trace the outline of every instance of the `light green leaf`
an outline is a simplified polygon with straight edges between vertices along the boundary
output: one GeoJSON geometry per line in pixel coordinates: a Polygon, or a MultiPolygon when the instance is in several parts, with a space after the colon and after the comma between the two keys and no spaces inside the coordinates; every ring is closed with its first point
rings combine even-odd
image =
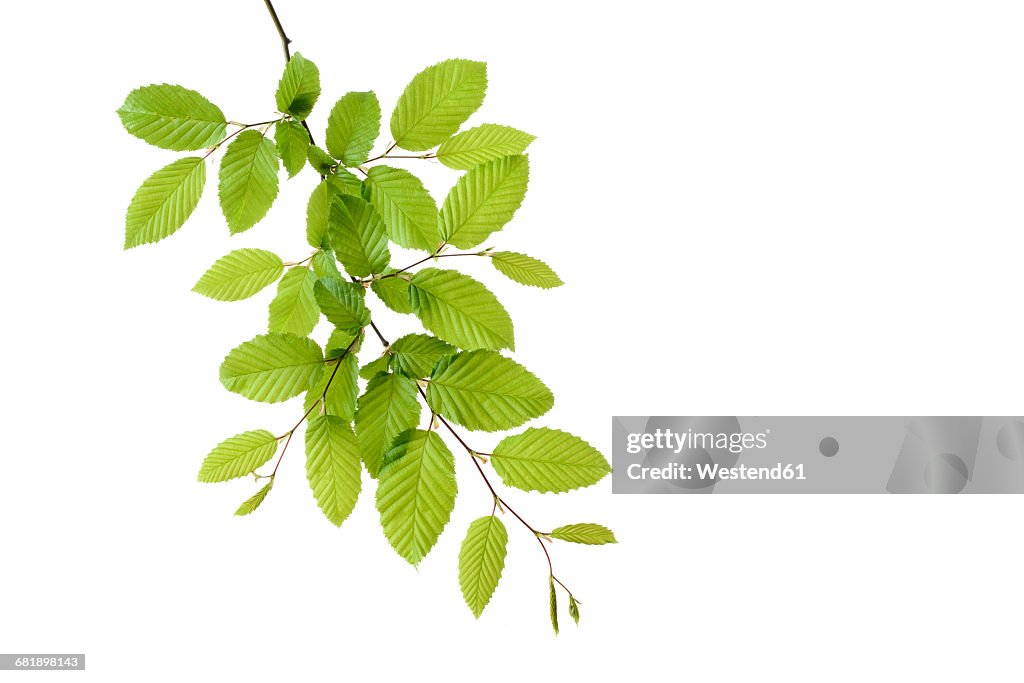
{"type": "Polygon", "coordinates": [[[385,535],[396,552],[412,564],[417,565],[432,548],[449,519],[454,506],[457,489],[453,456],[437,433],[414,430],[403,433],[387,455],[379,475],[376,502],[385,535]]]}
{"type": "MultiPolygon", "coordinates": [[[[408,280],[396,276],[376,280],[370,285],[373,291],[388,308],[398,313],[409,314],[413,312],[409,294],[410,284],[408,280]]],[[[386,268],[383,274],[395,273],[395,268],[386,268]]]]}
{"type": "Polygon", "coordinates": [[[395,374],[381,374],[371,378],[364,394],[359,397],[355,421],[355,428],[364,462],[371,476],[377,478],[384,453],[390,448],[398,435],[415,427],[420,417],[420,405],[418,401],[416,384],[410,379],[395,374]]]}
{"type": "Polygon", "coordinates": [[[288,174],[289,178],[293,177],[303,169],[307,159],[307,153],[310,143],[310,139],[307,131],[301,124],[294,121],[280,121],[275,126],[275,140],[278,153],[288,174]]]}
{"type": "Polygon", "coordinates": [[[194,292],[221,301],[235,301],[244,299],[254,295],[281,277],[284,270],[282,259],[274,253],[261,249],[246,248],[233,251],[218,260],[206,271],[193,288],[194,292]]]}
{"type": "Polygon", "coordinates": [[[574,543],[592,545],[599,545],[613,543],[617,543],[614,533],[609,529],[601,525],[588,523],[567,525],[556,528],[549,534],[552,538],[574,543]]]}
{"type": "Polygon", "coordinates": [[[330,359],[341,357],[348,353],[355,353],[359,351],[362,343],[363,334],[361,330],[341,329],[335,328],[331,333],[325,348],[325,358],[330,359]]]}
{"type": "Polygon", "coordinates": [[[578,604],[573,596],[570,593],[569,600],[569,614],[574,621],[578,626],[579,620],[579,615],[578,604]]]}
{"type": "Polygon", "coordinates": [[[504,438],[493,451],[490,463],[506,485],[528,491],[534,490],[542,492],[564,492],[595,484],[612,470],[601,453],[584,440],[566,432],[547,428],[530,428],[520,434],[504,438]]]}
{"type": "Polygon", "coordinates": [[[538,287],[547,289],[560,286],[564,284],[554,271],[542,261],[523,254],[512,252],[494,252],[489,255],[495,268],[512,280],[525,285],[538,287]]]}
{"type": "Polygon", "coordinates": [[[473,168],[459,179],[447,196],[440,213],[440,230],[445,241],[461,249],[467,249],[478,245],[505,225],[511,219],[525,197],[529,172],[527,155],[503,157],[473,168]]]}
{"type": "Polygon", "coordinates": [[[314,254],[311,260],[311,264],[314,272],[318,278],[331,278],[342,279],[342,275],[338,268],[333,251],[329,249],[324,249],[314,254]]]}
{"type": "Polygon", "coordinates": [[[331,155],[347,166],[358,166],[366,161],[380,130],[381,109],[376,96],[373,92],[349,92],[336,103],[329,116],[326,137],[327,148],[331,155]]]}
{"type": "Polygon", "coordinates": [[[370,202],[383,219],[389,237],[400,246],[432,252],[437,248],[441,241],[438,229],[437,206],[420,180],[406,170],[384,166],[372,166],[368,172],[367,184],[370,190],[370,202]]]}
{"type": "Polygon", "coordinates": [[[274,144],[256,130],[246,130],[238,135],[229,145],[220,165],[219,174],[219,194],[222,210],[232,234],[240,233],[252,227],[266,215],[278,193],[278,158],[274,144]]]}
{"type": "Polygon", "coordinates": [[[457,131],[466,120],[483,102],[487,84],[486,63],[452,58],[430,67],[415,76],[398,100],[390,122],[391,133],[398,146],[409,151],[422,151],[427,150],[443,142],[457,131]]]}
{"type": "Polygon", "coordinates": [[[338,162],[331,157],[328,153],[318,146],[311,144],[307,150],[307,157],[312,168],[322,175],[330,175],[338,168],[338,162]]]}
{"type": "Polygon", "coordinates": [[[426,392],[428,403],[431,409],[452,421],[473,430],[496,431],[514,428],[545,413],[552,407],[554,400],[550,391],[535,375],[518,363],[493,351],[472,351],[460,354],[442,371],[429,381],[426,392]]]}
{"type": "Polygon", "coordinates": [[[493,124],[483,124],[458,134],[441,144],[437,151],[436,156],[441,163],[453,169],[468,170],[483,163],[506,156],[522,154],[534,139],[534,136],[511,127],[493,124]]]}
{"type": "Polygon", "coordinates": [[[559,628],[557,612],[557,596],[553,576],[549,575],[549,609],[551,622],[556,636],[559,634],[559,628]]]}
{"type": "Polygon", "coordinates": [[[440,359],[457,354],[457,349],[443,341],[429,335],[421,334],[409,334],[398,339],[391,346],[392,357],[391,364],[395,371],[413,378],[421,378],[428,377],[440,359]]]}
{"type": "Polygon", "coordinates": [[[258,336],[232,350],[220,366],[220,380],[228,390],[242,395],[252,400],[271,403],[287,400],[310,388],[323,372],[323,357],[320,347],[310,339],[290,334],[278,333],[258,336]]]}
{"type": "Polygon", "coordinates": [[[383,355],[361,367],[359,371],[359,376],[364,379],[370,380],[379,374],[386,373],[388,370],[390,357],[387,355],[383,355]]]}
{"type": "Polygon", "coordinates": [[[334,169],[333,173],[327,176],[326,180],[335,194],[350,195],[362,197],[362,190],[363,184],[355,175],[343,168],[338,167],[334,169]]]}
{"type": "Polygon", "coordinates": [[[326,278],[317,281],[314,291],[320,309],[330,322],[338,328],[349,330],[361,328],[369,324],[370,316],[362,297],[354,290],[358,285],[343,282],[333,278],[326,278]]]}
{"type": "Polygon", "coordinates": [[[409,293],[411,306],[425,328],[447,342],[464,349],[514,349],[514,338],[512,321],[507,312],[496,298],[484,285],[470,277],[452,270],[428,268],[419,271],[413,276],[409,293]]]}
{"type": "Polygon", "coordinates": [[[348,274],[358,277],[365,277],[375,273],[380,273],[389,264],[390,256],[384,224],[376,210],[367,202],[359,197],[347,195],[337,195],[331,205],[329,229],[330,241],[348,274]]]}
{"type": "Polygon", "coordinates": [[[276,93],[276,101],[279,112],[290,114],[300,121],[306,118],[311,112],[321,92],[319,70],[313,62],[304,58],[301,54],[295,53],[287,63],[276,93]]]}
{"type": "Polygon", "coordinates": [[[188,157],[175,161],[155,172],[144,181],[133,197],[127,211],[124,248],[128,249],[142,244],[156,242],[169,236],[179,229],[192,213],[200,200],[206,181],[206,168],[203,159],[196,157],[188,157]]]}
{"type": "Polygon", "coordinates": [[[273,478],[267,484],[257,491],[258,492],[242,503],[234,514],[237,516],[245,516],[255,511],[262,503],[271,489],[273,484],[273,478]]]}
{"type": "Polygon", "coordinates": [[[353,510],[361,489],[361,466],[356,439],[348,422],[338,417],[327,415],[310,417],[306,431],[307,478],[318,505],[329,521],[336,526],[340,526],[353,510]]]}
{"type": "Polygon", "coordinates": [[[161,84],[141,87],[131,92],[118,112],[121,122],[129,133],[157,147],[175,151],[197,150],[213,146],[224,137],[227,123],[222,111],[198,92],[176,85],[161,84]]]}
{"type": "Polygon", "coordinates": [[[268,430],[255,430],[241,433],[224,440],[207,455],[198,474],[199,482],[223,482],[250,474],[271,459],[277,450],[278,444],[277,438],[268,430]]]}
{"type": "Polygon", "coordinates": [[[329,244],[328,238],[329,216],[334,194],[328,182],[322,182],[314,188],[307,205],[306,216],[306,233],[307,243],[314,248],[321,248],[329,244]]]}
{"type": "Polygon", "coordinates": [[[358,360],[354,353],[347,353],[340,361],[325,366],[323,374],[313,387],[307,391],[304,402],[304,409],[309,410],[323,396],[325,405],[318,409],[318,413],[336,416],[348,422],[354,418],[358,391],[358,360]]]}
{"type": "Polygon", "coordinates": [[[315,296],[316,274],[303,266],[294,266],[288,270],[278,285],[277,292],[269,307],[269,332],[284,332],[306,337],[313,331],[319,319],[320,313],[315,296]]]}
{"type": "Polygon", "coordinates": [[[501,577],[507,550],[507,532],[503,523],[495,515],[480,518],[471,523],[462,544],[459,556],[459,579],[463,598],[477,619],[488,603],[501,577]]]}

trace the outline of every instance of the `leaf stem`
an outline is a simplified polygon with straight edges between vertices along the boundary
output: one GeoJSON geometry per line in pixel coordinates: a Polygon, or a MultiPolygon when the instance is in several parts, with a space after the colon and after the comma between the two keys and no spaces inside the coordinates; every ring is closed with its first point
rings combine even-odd
{"type": "MultiPolygon", "coordinates": [[[[282,118],[251,124],[240,124],[232,121],[232,125],[236,125],[240,127],[231,133],[211,147],[202,158],[205,160],[214,152],[224,144],[242,132],[249,129],[272,125],[282,120],[282,118]]],[[[262,132],[265,136],[266,131],[262,132]]]]}
{"type": "Polygon", "coordinates": [[[480,252],[465,252],[442,254],[436,252],[401,269],[388,273],[375,276],[368,281],[373,282],[395,277],[407,271],[432,259],[437,259],[450,257],[471,256],[483,256],[488,254],[485,250],[480,252]]]}

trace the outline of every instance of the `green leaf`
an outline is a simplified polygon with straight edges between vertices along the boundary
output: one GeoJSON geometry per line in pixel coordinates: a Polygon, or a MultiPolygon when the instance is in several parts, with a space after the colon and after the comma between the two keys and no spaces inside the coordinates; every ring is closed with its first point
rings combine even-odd
{"type": "Polygon", "coordinates": [[[388,370],[390,357],[387,355],[383,355],[368,363],[360,368],[359,373],[360,377],[367,380],[371,380],[379,374],[386,373],[388,370]]]}
{"type": "Polygon", "coordinates": [[[303,266],[294,266],[288,270],[278,285],[277,292],[269,307],[269,332],[283,332],[303,336],[310,335],[319,319],[320,313],[315,296],[316,274],[303,266]]]}
{"type": "Polygon", "coordinates": [[[454,506],[457,489],[453,456],[437,433],[412,430],[402,434],[387,455],[379,475],[376,502],[385,535],[396,552],[413,565],[418,564],[432,548],[449,519],[454,506]]]}
{"type": "Polygon", "coordinates": [[[219,194],[222,210],[232,234],[240,233],[252,227],[266,215],[278,193],[278,158],[274,144],[256,130],[245,130],[230,143],[220,165],[219,174],[219,194]]]}
{"type": "Polygon", "coordinates": [[[359,397],[355,421],[355,428],[364,462],[371,476],[377,478],[384,454],[390,448],[398,435],[416,427],[420,417],[420,405],[418,401],[416,384],[409,378],[393,374],[381,374],[370,379],[364,394],[359,397]]]}
{"type": "Polygon", "coordinates": [[[440,230],[445,241],[461,249],[474,247],[502,228],[513,216],[525,197],[529,171],[527,155],[503,157],[473,168],[459,179],[447,196],[440,213],[440,230]]]}
{"type": "Polygon", "coordinates": [[[574,621],[578,626],[579,620],[579,615],[578,604],[573,596],[570,593],[569,600],[569,614],[574,621]]]}
{"type": "Polygon", "coordinates": [[[398,100],[390,122],[391,133],[398,146],[409,151],[422,151],[427,150],[443,142],[457,131],[466,120],[483,102],[487,84],[486,63],[452,58],[430,67],[415,76],[398,100]]]}
{"type": "Polygon", "coordinates": [[[358,166],[366,161],[380,130],[381,109],[376,96],[373,92],[349,92],[336,103],[329,116],[326,137],[327,148],[331,155],[347,166],[358,166]]]}
{"type": "Polygon", "coordinates": [[[273,478],[270,482],[257,491],[258,492],[242,503],[234,514],[237,516],[245,516],[255,511],[262,503],[271,489],[273,484],[273,478]]]}
{"type": "Polygon", "coordinates": [[[188,157],[175,161],[155,172],[144,181],[133,197],[127,211],[124,248],[128,249],[142,244],[156,242],[169,236],[179,229],[192,213],[200,200],[206,181],[206,168],[203,159],[196,157],[188,157]]]}
{"type": "Polygon", "coordinates": [[[518,363],[493,351],[472,351],[460,354],[445,369],[430,380],[426,389],[427,401],[431,409],[452,421],[473,430],[496,431],[513,428],[545,413],[552,407],[554,399],[550,391],[535,375],[518,363]]]}
{"type": "Polygon", "coordinates": [[[453,169],[467,170],[491,160],[511,155],[517,155],[523,153],[536,137],[511,127],[493,124],[483,124],[458,134],[441,144],[437,151],[436,156],[441,163],[453,169]]]}
{"type": "Polygon", "coordinates": [[[484,285],[470,277],[452,270],[427,268],[416,272],[412,279],[409,293],[411,306],[425,328],[447,342],[464,349],[514,349],[514,338],[512,321],[507,312],[497,299],[484,285]]]}
{"type": "Polygon", "coordinates": [[[507,550],[507,532],[503,523],[495,515],[480,518],[471,523],[462,544],[459,556],[459,579],[463,598],[477,619],[488,603],[501,577],[507,550]]]}
{"type": "Polygon", "coordinates": [[[456,348],[435,337],[423,334],[408,334],[395,341],[391,346],[392,357],[391,364],[395,371],[413,378],[423,378],[429,376],[439,361],[443,358],[457,354],[456,348]]]}
{"type": "Polygon", "coordinates": [[[236,301],[251,297],[281,277],[284,267],[282,259],[274,253],[261,249],[245,248],[232,251],[215,262],[202,276],[193,288],[195,292],[213,299],[223,301],[236,301]]]}
{"type": "Polygon", "coordinates": [[[256,401],[271,403],[287,400],[307,390],[323,373],[323,357],[320,347],[310,339],[290,334],[277,333],[258,336],[240,345],[231,351],[220,366],[220,380],[228,390],[256,401]]]}
{"type": "Polygon", "coordinates": [[[493,451],[490,463],[506,485],[528,491],[535,490],[541,492],[564,492],[595,484],[612,470],[601,453],[584,440],[566,432],[547,428],[530,428],[520,434],[504,438],[493,451]]]}
{"type": "Polygon", "coordinates": [[[374,208],[362,198],[348,195],[337,195],[331,205],[329,228],[330,241],[334,248],[347,273],[357,277],[365,277],[382,271],[390,262],[390,253],[388,249],[388,241],[383,222],[374,208]]]}
{"type": "Polygon", "coordinates": [[[551,622],[556,636],[559,634],[559,629],[557,611],[557,596],[553,576],[549,575],[549,609],[551,622]]]}
{"type": "Polygon", "coordinates": [[[566,525],[556,528],[549,534],[552,538],[574,543],[592,545],[599,545],[613,543],[617,543],[613,532],[609,529],[597,524],[586,523],[566,525]]]}
{"type": "Polygon", "coordinates": [[[362,344],[362,330],[340,329],[335,328],[331,333],[325,348],[325,358],[332,359],[340,357],[348,353],[357,353],[362,344]]]}
{"type": "Polygon", "coordinates": [[[334,193],[328,183],[322,182],[314,188],[307,205],[306,216],[306,233],[307,243],[314,248],[322,248],[328,244],[328,233],[330,209],[334,197],[334,193]]]}
{"type": "MultiPolygon", "coordinates": [[[[388,308],[398,313],[409,314],[413,312],[409,294],[410,284],[408,280],[397,276],[376,280],[370,285],[373,291],[388,308]]],[[[383,274],[395,273],[395,268],[386,268],[383,274]]]]}
{"type": "Polygon", "coordinates": [[[310,142],[309,134],[302,125],[294,121],[280,121],[275,126],[275,140],[278,153],[288,174],[289,178],[293,177],[303,169],[307,159],[307,153],[310,142]]]}
{"type": "Polygon", "coordinates": [[[333,251],[329,249],[324,249],[314,254],[311,260],[311,264],[314,272],[318,278],[331,278],[342,279],[342,275],[338,268],[333,251]]]}
{"type": "Polygon", "coordinates": [[[348,422],[338,417],[328,415],[310,417],[306,431],[307,479],[320,509],[332,524],[339,527],[353,510],[361,489],[361,466],[356,439],[348,422]]]}
{"type": "Polygon", "coordinates": [[[299,120],[305,119],[311,112],[320,94],[320,83],[319,70],[313,62],[302,57],[300,53],[294,53],[287,63],[276,93],[276,101],[279,112],[290,114],[299,120]]]}
{"type": "Polygon", "coordinates": [[[277,438],[268,430],[255,430],[241,433],[224,440],[207,455],[198,474],[199,482],[222,482],[248,475],[271,459],[277,450],[278,444],[277,438]]]}
{"type": "Polygon", "coordinates": [[[320,175],[329,175],[335,171],[339,163],[331,157],[328,153],[318,146],[311,144],[307,150],[307,157],[310,164],[320,175]]]}
{"type": "Polygon", "coordinates": [[[319,410],[320,414],[332,415],[351,423],[355,413],[358,390],[358,360],[354,353],[348,353],[338,362],[325,366],[323,376],[307,391],[304,402],[304,410],[310,410],[323,395],[325,405],[319,410]]]}
{"type": "Polygon", "coordinates": [[[356,329],[366,326],[370,320],[370,315],[361,296],[353,289],[359,285],[343,282],[333,278],[326,278],[317,281],[314,291],[320,309],[330,322],[337,327],[343,329],[356,329]]]}
{"type": "Polygon", "coordinates": [[[548,289],[560,286],[564,284],[554,271],[542,261],[523,254],[512,252],[492,252],[490,256],[495,268],[512,280],[525,285],[548,289]]]}
{"type": "Polygon", "coordinates": [[[326,181],[335,194],[350,195],[362,197],[362,190],[363,184],[355,175],[341,167],[337,167],[332,171],[334,172],[326,177],[326,181]]]}
{"type": "Polygon", "coordinates": [[[405,170],[386,166],[372,166],[368,172],[367,184],[370,190],[370,202],[383,219],[389,237],[400,246],[432,252],[437,248],[441,241],[438,229],[437,207],[433,199],[417,177],[405,170]]]}
{"type": "Polygon", "coordinates": [[[227,123],[222,111],[198,92],[176,85],[161,84],[141,87],[131,92],[118,112],[121,122],[129,133],[157,147],[174,151],[184,151],[197,150],[213,146],[224,137],[227,123]]]}

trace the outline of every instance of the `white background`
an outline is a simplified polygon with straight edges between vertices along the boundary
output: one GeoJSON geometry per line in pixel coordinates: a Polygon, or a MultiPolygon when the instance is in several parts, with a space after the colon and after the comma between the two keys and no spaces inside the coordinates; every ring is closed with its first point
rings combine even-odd
{"type": "MultiPolygon", "coordinates": [[[[203,486],[194,480],[204,452],[227,435],[249,428],[288,429],[301,406],[255,404],[221,389],[216,370],[225,351],[263,330],[270,290],[243,304],[214,303],[188,291],[207,265],[234,247],[266,246],[293,260],[304,257],[304,204],[315,180],[310,173],[287,183],[264,223],[231,238],[217,207],[213,171],[200,207],[182,230],[161,244],[122,252],[124,210],[140,181],[176,156],[128,136],[113,113],[131,88],[153,82],[180,83],[208,95],[235,121],[270,117],[284,57],[262,2],[18,3],[5,9],[3,216],[3,468],[0,472],[0,651],[88,653],[86,674],[0,674],[44,680],[484,680],[674,678],[686,680],[1020,680],[1020,497],[802,496],[612,497],[610,481],[571,496],[510,493],[508,498],[541,528],[579,520],[607,523],[621,538],[617,547],[555,546],[556,571],[582,598],[582,623],[553,638],[547,618],[545,565],[533,538],[511,523],[508,565],[494,599],[477,623],[462,602],[456,579],[458,546],[467,523],[491,507],[480,481],[460,457],[460,495],[450,527],[416,572],[383,539],[368,490],[340,531],[324,521],[307,490],[300,447],[289,453],[265,507],[246,519],[230,514],[255,489],[250,480],[203,486]]],[[[278,1],[278,11],[297,48],[321,68],[324,93],[310,124],[321,139],[329,105],[348,90],[376,89],[386,115],[415,72],[448,56],[489,61],[488,99],[470,123],[501,122],[533,132],[531,191],[513,223],[489,243],[549,260],[568,284],[550,292],[518,287],[481,263],[466,264],[500,296],[516,321],[517,356],[554,388],[558,404],[540,423],[568,428],[608,451],[613,414],[1019,414],[1024,118],[1020,3],[944,2],[329,2],[278,1]]],[[[439,200],[456,176],[428,163],[423,172],[439,200]]],[[[417,326],[414,319],[381,313],[380,323],[392,339],[417,326]]],[[[497,439],[479,434],[472,443],[486,451],[497,439]]]]}

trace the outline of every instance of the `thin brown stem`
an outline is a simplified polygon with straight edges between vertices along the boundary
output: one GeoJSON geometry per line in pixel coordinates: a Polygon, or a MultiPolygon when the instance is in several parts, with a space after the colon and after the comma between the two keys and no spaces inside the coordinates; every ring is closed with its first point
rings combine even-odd
{"type": "Polygon", "coordinates": [[[482,256],[487,254],[486,250],[479,252],[467,252],[444,254],[435,253],[428,256],[401,269],[374,277],[371,281],[377,281],[395,277],[415,267],[433,259],[467,256],[482,256]]]}
{"type": "Polygon", "coordinates": [[[225,143],[229,141],[242,132],[246,130],[263,126],[268,126],[276,123],[282,119],[275,119],[273,120],[250,124],[234,124],[239,126],[239,128],[218,142],[206,152],[206,153],[203,157],[204,161],[208,157],[225,143]]]}
{"type": "Polygon", "coordinates": [[[291,56],[289,45],[292,41],[287,36],[271,0],[264,0],[265,4],[280,37],[286,62],[290,60],[291,56]]]}

